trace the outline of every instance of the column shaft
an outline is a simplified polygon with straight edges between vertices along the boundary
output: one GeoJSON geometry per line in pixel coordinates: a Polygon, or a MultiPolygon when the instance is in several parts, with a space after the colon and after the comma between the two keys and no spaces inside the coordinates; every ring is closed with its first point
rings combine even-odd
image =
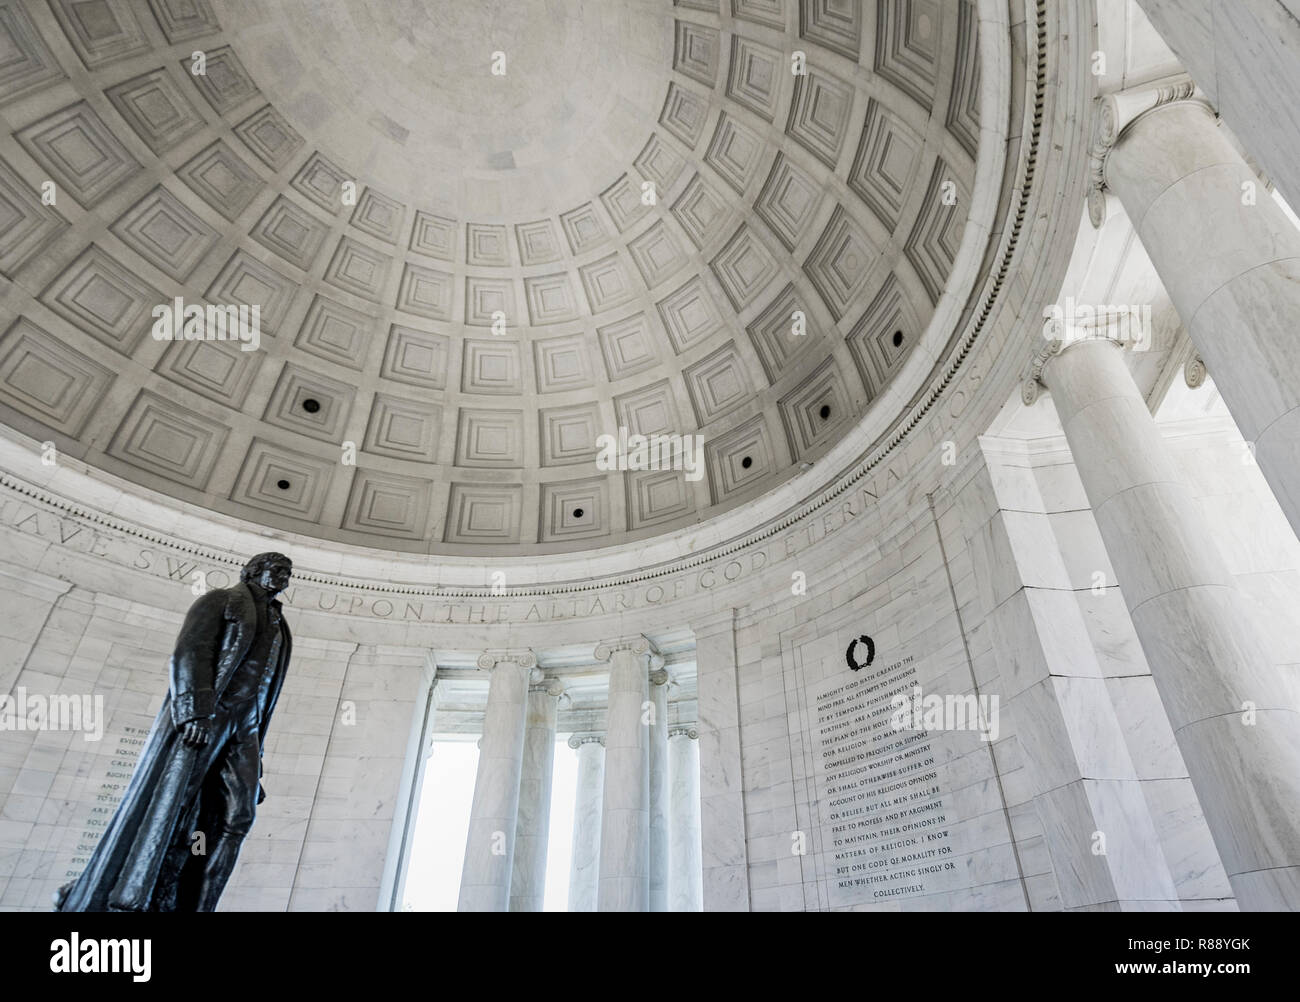
{"type": "Polygon", "coordinates": [[[602,806],[605,764],[605,747],[595,736],[570,737],[570,746],[575,747],[578,758],[568,908],[569,912],[593,912],[597,910],[602,818],[602,806]]]}
{"type": "Polygon", "coordinates": [[[542,912],[545,889],[558,696],[558,689],[553,691],[545,686],[536,686],[528,691],[524,750],[510,892],[509,911],[542,912]]]}
{"type": "Polygon", "coordinates": [[[649,824],[650,912],[664,912],[669,910],[668,894],[669,874],[669,832],[668,823],[669,797],[667,673],[661,670],[651,677],[650,696],[654,714],[649,727],[650,751],[649,776],[649,824]]]}
{"type": "Polygon", "coordinates": [[[649,730],[642,718],[648,698],[648,669],[645,656],[625,647],[612,652],[609,688],[598,904],[599,911],[646,911],[649,907],[649,730]]]}
{"type": "Polygon", "coordinates": [[[1300,93],[1300,61],[1294,56],[1300,48],[1300,8],[1294,0],[1253,0],[1243,3],[1230,0],[1190,6],[1166,0],[1137,0],[1153,26],[1204,91],[1213,97],[1216,108],[1253,156],[1260,161],[1293,206],[1300,206],[1300,107],[1285,95],[1300,93]]]}
{"type": "Polygon", "coordinates": [[[676,728],[670,735],[668,746],[670,785],[670,809],[669,820],[670,844],[669,910],[676,912],[702,911],[703,896],[699,783],[699,747],[696,732],[676,728]]]}
{"type": "Polygon", "coordinates": [[[508,911],[524,745],[526,708],[530,669],[511,661],[499,661],[492,669],[461,881],[458,911],[508,911]]]}
{"type": "Polygon", "coordinates": [[[1292,688],[1274,666],[1254,624],[1254,609],[1234,581],[1188,488],[1182,482],[1155,423],[1125,365],[1122,352],[1105,341],[1083,341],[1051,360],[1043,371],[1128,608],[1202,808],[1236,896],[1242,909],[1300,909],[1300,720],[1292,688]]]}
{"type": "Polygon", "coordinates": [[[1293,528],[1300,534],[1300,380],[1295,379],[1300,363],[1300,234],[1217,126],[1212,113],[1200,102],[1181,101],[1161,106],[1137,118],[1123,133],[1105,161],[1105,182],[1123,204],[1180,317],[1243,436],[1252,446],[1262,471],[1293,528]]]}

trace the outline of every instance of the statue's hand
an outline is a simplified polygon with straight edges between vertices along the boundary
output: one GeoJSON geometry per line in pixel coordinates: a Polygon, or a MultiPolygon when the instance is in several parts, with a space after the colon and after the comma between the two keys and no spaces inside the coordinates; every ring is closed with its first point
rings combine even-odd
{"type": "Polygon", "coordinates": [[[257,804],[260,805],[266,800],[266,791],[259,781],[257,804]]]}
{"type": "Polygon", "coordinates": [[[205,720],[194,720],[185,724],[181,733],[182,741],[189,747],[197,748],[207,744],[210,737],[211,731],[209,722],[205,720]]]}

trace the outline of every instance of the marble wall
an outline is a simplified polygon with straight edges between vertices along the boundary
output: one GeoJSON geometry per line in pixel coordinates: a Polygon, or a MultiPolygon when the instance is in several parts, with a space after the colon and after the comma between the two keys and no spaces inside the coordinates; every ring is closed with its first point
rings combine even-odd
{"type": "Polygon", "coordinates": [[[180,618],[127,600],[60,583],[38,574],[28,573],[0,581],[0,600],[6,608],[22,610],[22,621],[30,625],[30,646],[13,651],[19,660],[6,693],[103,697],[102,739],[96,740],[92,731],[6,729],[0,739],[0,907],[8,909],[48,909],[52,892],[82,869],[128,780],[142,741],[152,723],[167,682],[161,670],[180,618]]]}
{"type": "MultiPolygon", "coordinates": [[[[757,910],[887,910],[1020,909],[1049,906],[1055,894],[1048,861],[1032,852],[1041,832],[1032,811],[1013,810],[1018,801],[1004,793],[1024,770],[1013,744],[990,728],[991,742],[970,731],[930,732],[925,742],[937,793],[930,799],[908,786],[906,795],[935,808],[943,823],[923,832],[946,832],[941,843],[954,869],[849,888],[840,887],[834,871],[836,789],[820,779],[817,694],[840,680],[853,679],[845,644],[863,634],[874,639],[876,669],[881,675],[900,662],[916,672],[906,681],[928,693],[964,695],[998,690],[1000,665],[989,648],[968,647],[970,635],[963,626],[978,599],[976,576],[957,510],[949,500],[937,499],[935,513],[921,496],[902,518],[886,522],[869,513],[846,515],[859,522],[853,542],[800,566],[810,585],[802,602],[777,592],[745,608],[738,620],[741,730],[752,903],[757,910]]],[[[909,837],[905,829],[893,842],[887,836],[865,838],[868,868],[890,852],[886,847],[909,837]]],[[[867,876],[900,869],[885,863],[867,876]]],[[[910,852],[927,852],[923,841],[910,852]]]]}

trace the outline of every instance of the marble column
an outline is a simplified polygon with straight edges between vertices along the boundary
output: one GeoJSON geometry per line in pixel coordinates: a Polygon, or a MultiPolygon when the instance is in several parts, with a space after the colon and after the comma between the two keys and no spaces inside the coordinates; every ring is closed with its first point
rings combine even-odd
{"type": "Polygon", "coordinates": [[[610,661],[600,867],[598,882],[598,911],[649,911],[650,904],[649,827],[650,805],[649,664],[653,651],[647,638],[639,636],[598,645],[594,654],[597,661],[610,661]]]}
{"type": "MultiPolygon", "coordinates": [[[[1185,486],[1117,345],[1105,340],[1081,340],[1062,350],[1058,341],[1039,356],[1033,373],[1051,392],[1080,477],[1195,790],[1240,908],[1300,910],[1300,715],[1292,685],[1276,669],[1255,625],[1256,610],[1237,586],[1189,489],[1185,486]]],[[[1034,382],[1026,383],[1026,400],[1032,399],[1034,382]]]]}
{"type": "Polygon", "coordinates": [[[1266,168],[1293,207],[1300,206],[1300,109],[1293,97],[1300,92],[1300,6],[1295,0],[1204,0],[1190,5],[1184,0],[1137,0],[1154,27],[1211,100],[1247,150],[1266,168]]]}
{"type": "Polygon", "coordinates": [[[669,808],[668,719],[667,693],[670,676],[666,670],[660,669],[650,674],[650,698],[654,712],[649,725],[650,751],[649,775],[650,805],[649,824],[650,912],[664,912],[669,910],[668,896],[669,876],[669,838],[668,815],[669,808]]]}
{"type": "Polygon", "coordinates": [[[527,698],[525,736],[510,892],[509,910],[517,912],[542,912],[545,891],[551,796],[558,701],[564,690],[563,684],[554,678],[530,686],[527,698]]]}
{"type": "Polygon", "coordinates": [[[568,906],[569,912],[593,912],[597,910],[605,759],[604,737],[596,734],[573,734],[568,740],[568,746],[576,751],[578,758],[568,906]]]}
{"type": "Polygon", "coordinates": [[[669,730],[668,748],[670,793],[669,828],[670,835],[669,910],[675,912],[694,912],[702,910],[703,895],[699,782],[699,758],[698,731],[693,727],[675,727],[669,730]]]}
{"type": "Polygon", "coordinates": [[[399,802],[401,811],[390,835],[390,844],[386,855],[385,872],[380,899],[388,911],[400,911],[405,899],[406,882],[409,875],[413,836],[418,822],[420,802],[429,764],[434,752],[437,711],[447,687],[437,678],[437,667],[434,653],[430,651],[424,655],[423,672],[427,681],[427,695],[419,705],[418,715],[411,730],[403,766],[404,776],[399,802]]]}
{"type": "Polygon", "coordinates": [[[459,898],[458,911],[508,911],[509,904],[525,738],[528,685],[537,660],[531,651],[514,654],[487,652],[478,658],[478,668],[491,673],[459,898]]]}
{"type": "Polygon", "coordinates": [[[1104,216],[1102,189],[1113,192],[1125,209],[1196,348],[1293,529],[1300,533],[1300,378],[1300,233],[1225,136],[1210,108],[1194,97],[1191,83],[1156,90],[1122,92],[1102,100],[1093,147],[1094,192],[1089,199],[1094,223],[1104,216]]]}

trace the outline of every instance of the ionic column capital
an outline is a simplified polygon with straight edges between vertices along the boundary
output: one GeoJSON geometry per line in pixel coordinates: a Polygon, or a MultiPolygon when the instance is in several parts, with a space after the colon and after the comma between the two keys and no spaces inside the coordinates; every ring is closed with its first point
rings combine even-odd
{"type": "Polygon", "coordinates": [[[1045,386],[1042,380],[1043,369],[1049,359],[1061,352],[1065,343],[1059,338],[1053,338],[1042,343],[1032,356],[1027,370],[1022,379],[1022,403],[1026,406],[1032,406],[1037,400],[1045,386]]]}
{"type": "Polygon", "coordinates": [[[1050,362],[1068,349],[1082,344],[1097,343],[1105,343],[1121,350],[1136,345],[1135,341],[1098,335],[1090,331],[1082,334],[1076,332],[1068,338],[1053,338],[1042,343],[1035,352],[1025,373],[1022,377],[1022,403],[1026,406],[1032,406],[1037,400],[1044,389],[1050,389],[1044,377],[1044,373],[1050,362]]]}
{"type": "Polygon", "coordinates": [[[557,699],[565,695],[566,687],[562,681],[553,677],[548,677],[539,669],[535,669],[531,672],[529,693],[542,693],[557,699]]]}
{"type": "Polygon", "coordinates": [[[681,726],[675,726],[669,729],[668,736],[670,740],[675,737],[684,737],[693,740],[698,740],[699,736],[697,728],[693,725],[685,725],[681,726]]]}
{"type": "Polygon", "coordinates": [[[604,746],[605,742],[605,734],[591,732],[589,733],[577,733],[570,735],[567,741],[568,746],[572,749],[576,750],[582,745],[595,743],[604,746]]]}
{"type": "Polygon", "coordinates": [[[1208,375],[1206,366],[1200,355],[1195,353],[1184,363],[1183,372],[1185,383],[1189,389],[1197,389],[1203,385],[1208,375]]]}
{"type": "Polygon", "coordinates": [[[652,659],[649,680],[654,686],[664,686],[669,684],[672,679],[671,673],[663,667],[664,661],[661,656],[655,655],[652,659]]]}
{"type": "Polygon", "coordinates": [[[1216,114],[1205,96],[1189,77],[1156,87],[1126,90],[1098,97],[1089,153],[1090,165],[1090,182],[1087,202],[1089,217],[1094,227],[1099,228],[1106,220],[1107,163],[1111,152],[1137,121],[1158,108],[1181,102],[1193,103],[1203,107],[1212,118],[1216,114]]]}
{"type": "MultiPolygon", "coordinates": [[[[492,650],[486,651],[479,655],[476,662],[478,669],[491,672],[500,663],[510,663],[522,668],[531,669],[537,669],[537,659],[534,651],[525,649],[520,651],[498,650],[492,650]]],[[[534,681],[540,681],[540,672],[538,678],[534,681]]]]}
{"type": "MultiPolygon", "coordinates": [[[[649,655],[653,658],[659,657],[657,650],[648,638],[640,634],[600,642],[596,647],[593,656],[598,662],[607,662],[612,658],[615,652],[622,650],[628,650],[637,655],[649,655]]],[[[659,658],[661,665],[663,658],[659,658]]]]}

